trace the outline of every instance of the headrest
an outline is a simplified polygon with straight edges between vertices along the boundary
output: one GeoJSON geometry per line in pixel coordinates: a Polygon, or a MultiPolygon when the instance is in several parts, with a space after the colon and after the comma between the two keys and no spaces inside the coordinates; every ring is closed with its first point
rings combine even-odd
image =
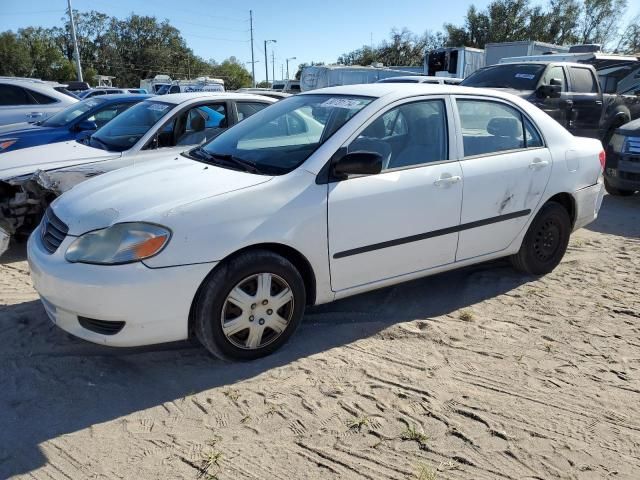
{"type": "Polygon", "coordinates": [[[510,117],[497,117],[490,120],[487,126],[487,132],[492,135],[502,137],[518,138],[522,136],[522,129],[520,123],[516,118],[510,117]]]}
{"type": "Polygon", "coordinates": [[[203,131],[205,128],[205,120],[200,114],[196,114],[191,120],[191,129],[195,131],[203,131]]]}

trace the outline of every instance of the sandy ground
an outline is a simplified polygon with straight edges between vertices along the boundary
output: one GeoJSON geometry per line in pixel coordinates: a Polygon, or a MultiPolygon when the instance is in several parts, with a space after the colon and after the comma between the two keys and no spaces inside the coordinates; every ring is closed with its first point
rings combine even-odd
{"type": "Polygon", "coordinates": [[[344,478],[385,479],[640,479],[640,196],[624,199],[606,197],[599,221],[574,235],[566,258],[556,271],[542,279],[518,275],[504,262],[494,262],[401,285],[314,309],[290,344],[275,355],[254,363],[228,364],[211,359],[202,349],[186,343],[131,350],[108,349],[75,339],[50,325],[31,286],[23,249],[14,248],[0,270],[0,477],[51,479],[175,478],[196,479],[321,479],[344,478]]]}

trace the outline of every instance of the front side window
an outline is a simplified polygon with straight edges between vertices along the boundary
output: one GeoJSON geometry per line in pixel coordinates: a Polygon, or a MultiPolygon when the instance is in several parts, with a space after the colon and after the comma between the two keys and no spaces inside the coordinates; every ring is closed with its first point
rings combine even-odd
{"type": "Polygon", "coordinates": [[[542,140],[532,123],[523,117],[522,113],[516,109],[503,103],[481,100],[473,100],[457,99],[457,105],[461,123],[465,157],[489,154],[504,151],[526,148],[533,148],[543,146],[542,140]]]}
{"type": "Polygon", "coordinates": [[[162,141],[159,146],[190,145],[196,145],[204,142],[212,138],[228,127],[227,112],[226,104],[222,103],[214,103],[212,104],[202,105],[192,108],[176,117],[173,123],[174,126],[171,132],[172,138],[177,139],[175,144],[171,143],[171,138],[167,137],[166,141],[162,141]]]}
{"type": "Polygon", "coordinates": [[[0,85],[0,105],[5,106],[11,106],[26,105],[33,104],[34,102],[23,88],[17,86],[11,85],[0,85]]]}
{"type": "Polygon", "coordinates": [[[556,79],[561,81],[561,91],[566,93],[567,89],[567,85],[566,76],[563,68],[559,66],[555,66],[548,69],[545,73],[542,80],[542,84],[546,85],[550,84],[552,79],[556,79]]]}
{"type": "Polygon", "coordinates": [[[174,105],[157,101],[143,101],[128,109],[98,130],[90,137],[90,144],[95,147],[111,151],[124,151],[129,149],[139,141],[161,118],[168,113],[174,105]]]}
{"type": "Polygon", "coordinates": [[[260,111],[269,105],[269,104],[257,102],[239,102],[236,104],[237,110],[238,121],[241,121],[247,118],[260,111]]]}
{"type": "Polygon", "coordinates": [[[98,129],[100,128],[113,119],[118,115],[133,105],[134,104],[127,102],[129,103],[116,104],[112,104],[97,111],[87,118],[87,120],[96,123],[98,129]]]}
{"type": "Polygon", "coordinates": [[[580,93],[597,93],[598,91],[596,80],[591,70],[586,68],[571,67],[571,72],[574,86],[573,91],[580,93]]]}
{"type": "Polygon", "coordinates": [[[256,173],[269,174],[284,174],[298,167],[319,147],[356,114],[372,101],[372,98],[356,96],[323,94],[309,94],[290,97],[258,112],[220,135],[200,149],[189,151],[190,157],[200,161],[214,163],[229,168],[246,168],[256,173]]]}
{"type": "Polygon", "coordinates": [[[363,151],[368,151],[379,153],[383,160],[383,170],[419,165],[448,159],[448,148],[445,103],[441,100],[429,100],[409,103],[394,108],[381,115],[368,126],[361,133],[348,147],[348,152],[363,151]]]}

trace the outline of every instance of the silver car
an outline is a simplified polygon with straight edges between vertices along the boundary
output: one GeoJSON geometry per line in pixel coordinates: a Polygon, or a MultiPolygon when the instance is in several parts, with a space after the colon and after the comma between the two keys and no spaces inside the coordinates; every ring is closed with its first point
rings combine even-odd
{"type": "Polygon", "coordinates": [[[65,85],[33,79],[12,77],[0,77],[0,125],[23,122],[34,123],[45,119],[70,105],[79,101],[77,97],[66,90],[65,85]]]}

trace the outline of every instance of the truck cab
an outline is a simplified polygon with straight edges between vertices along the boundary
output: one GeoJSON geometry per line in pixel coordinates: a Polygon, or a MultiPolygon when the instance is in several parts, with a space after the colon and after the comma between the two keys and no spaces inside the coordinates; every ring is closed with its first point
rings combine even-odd
{"type": "Polygon", "coordinates": [[[569,62],[526,61],[526,62],[503,63],[486,67],[476,72],[461,83],[465,86],[494,88],[508,90],[536,105],[556,120],[574,135],[603,139],[607,138],[615,124],[620,121],[620,113],[623,117],[634,118],[639,112],[626,109],[614,95],[608,95],[606,99],[600,85],[596,71],[592,65],[569,62]]]}

